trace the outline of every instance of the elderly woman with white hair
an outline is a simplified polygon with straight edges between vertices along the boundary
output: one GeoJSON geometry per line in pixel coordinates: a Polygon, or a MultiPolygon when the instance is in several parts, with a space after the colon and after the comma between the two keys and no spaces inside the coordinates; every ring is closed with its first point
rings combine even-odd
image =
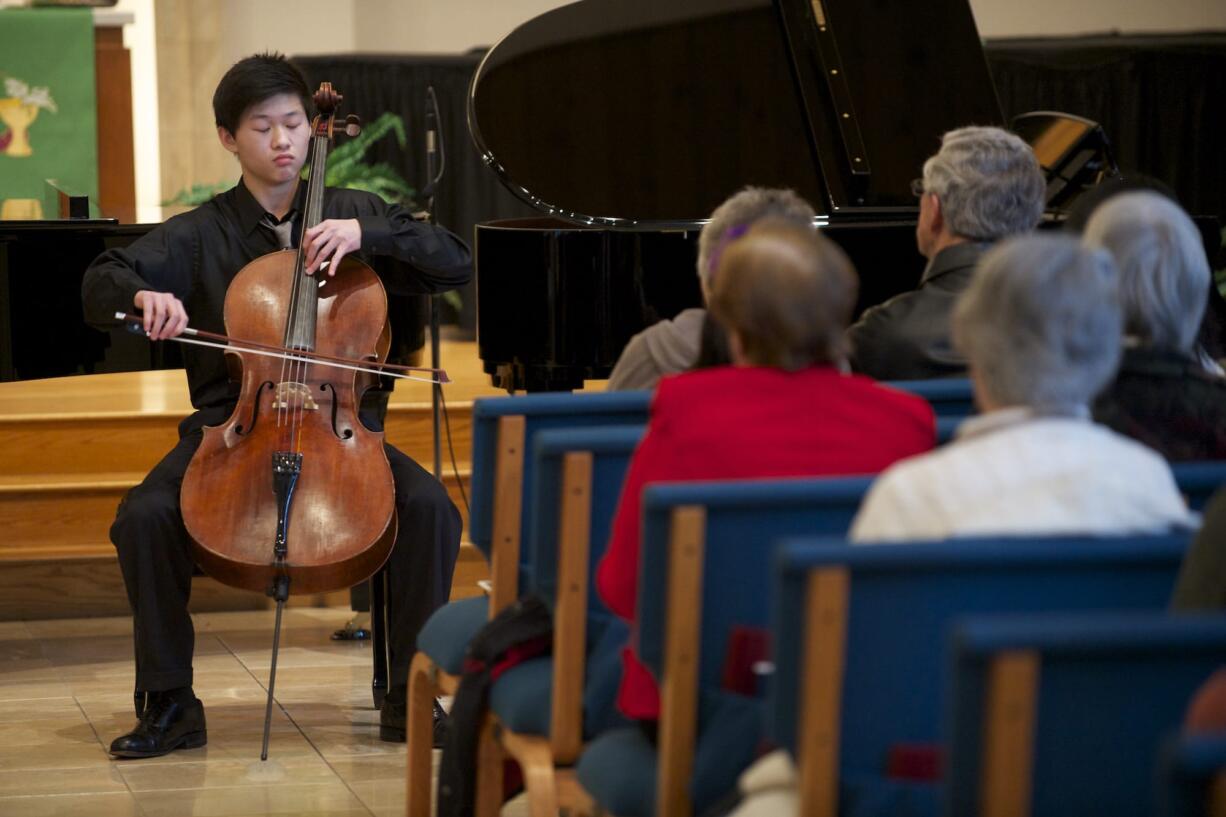
{"type": "Polygon", "coordinates": [[[1152,192],[1137,192],[1115,196],[1094,211],[1085,228],[1082,243],[1111,253],[1119,270],[1121,302],[1124,316],[1124,351],[1118,375],[1093,404],[1094,419],[1153,448],[1172,461],[1226,458],[1226,379],[1206,368],[1196,341],[1211,283],[1211,272],[1199,231],[1185,212],[1170,199],[1152,192]]]}
{"type": "Polygon", "coordinates": [[[874,484],[852,526],[851,537],[858,542],[975,535],[1083,533],[1101,534],[1155,531],[1194,523],[1176,486],[1166,461],[1149,449],[1090,420],[1088,404],[1114,374],[1120,355],[1122,321],[1114,266],[1107,254],[1081,247],[1073,237],[1036,235],[1007,241],[984,257],[977,275],[957,305],[953,317],[953,341],[967,357],[977,403],[983,413],[963,423],[956,440],[940,450],[892,465],[874,484]]]}

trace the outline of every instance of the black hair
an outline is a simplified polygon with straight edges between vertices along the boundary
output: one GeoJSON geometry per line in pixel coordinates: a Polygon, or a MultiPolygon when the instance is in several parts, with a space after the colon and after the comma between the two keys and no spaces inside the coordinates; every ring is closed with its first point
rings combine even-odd
{"type": "Polygon", "coordinates": [[[311,110],[311,94],[303,74],[282,54],[274,52],[251,55],[235,63],[220,80],[213,96],[213,106],[216,125],[226,129],[231,135],[235,134],[244,113],[251,107],[272,97],[284,94],[292,94],[298,96],[307,115],[311,110]]]}

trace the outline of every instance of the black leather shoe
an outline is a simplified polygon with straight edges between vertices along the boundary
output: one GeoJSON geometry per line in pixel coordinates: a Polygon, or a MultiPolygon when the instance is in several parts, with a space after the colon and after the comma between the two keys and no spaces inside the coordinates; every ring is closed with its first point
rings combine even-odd
{"type": "MultiPolygon", "coordinates": [[[[406,732],[407,711],[405,689],[393,687],[389,689],[380,712],[380,739],[387,742],[406,742],[406,732]]],[[[433,748],[442,748],[448,717],[436,699],[433,706],[433,748]]]]}
{"type": "Polygon", "coordinates": [[[181,748],[197,748],[205,746],[207,742],[206,726],[202,702],[193,696],[189,701],[179,701],[168,695],[151,695],[136,727],[133,731],[114,740],[110,747],[110,753],[119,758],[146,758],[160,756],[181,748]]]}

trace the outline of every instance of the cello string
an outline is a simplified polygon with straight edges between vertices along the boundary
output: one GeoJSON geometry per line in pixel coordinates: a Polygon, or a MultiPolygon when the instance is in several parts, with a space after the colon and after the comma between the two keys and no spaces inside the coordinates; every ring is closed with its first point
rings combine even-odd
{"type": "MultiPolygon", "coordinates": [[[[326,174],[326,161],[329,144],[327,137],[316,137],[312,159],[312,165],[307,193],[308,199],[307,214],[310,218],[304,218],[303,224],[304,232],[308,222],[314,226],[323,219],[322,206],[323,190],[326,174]]],[[[300,306],[300,318],[304,327],[310,326],[311,351],[317,350],[318,300],[318,287],[316,278],[306,276],[304,252],[304,264],[300,281],[305,293],[300,306]]],[[[302,362],[302,383],[310,382],[312,369],[310,362],[302,362]]],[[[300,416],[304,420],[305,405],[300,410],[300,416]]],[[[300,424],[298,431],[301,436],[302,428],[300,424]]],[[[335,400],[335,392],[331,397],[335,400]]]]}
{"type": "MultiPolygon", "coordinates": [[[[305,232],[308,226],[313,226],[320,220],[321,212],[314,194],[317,179],[323,180],[319,157],[327,151],[325,141],[314,136],[313,141],[312,159],[307,191],[307,199],[299,241],[300,256],[295,268],[295,277],[298,295],[295,304],[295,335],[301,341],[308,337],[314,340],[317,308],[317,299],[313,281],[306,276],[306,261],[305,232]]],[[[300,451],[301,437],[305,408],[304,394],[300,393],[294,406],[293,451],[300,451]]],[[[309,369],[308,364],[300,361],[294,363],[295,382],[302,384],[305,392],[309,369]]],[[[299,343],[300,349],[309,347],[309,351],[315,351],[315,344],[299,343]]]]}
{"type": "MultiPolygon", "coordinates": [[[[294,323],[296,335],[309,324],[312,330],[309,334],[314,341],[318,309],[318,289],[308,285],[305,267],[305,231],[308,225],[313,226],[322,219],[322,191],[327,150],[327,138],[314,135],[310,174],[308,181],[306,210],[302,220],[303,234],[299,236],[299,257],[295,267],[295,285],[297,297],[294,304],[294,323]]],[[[292,429],[293,451],[299,453],[306,409],[304,395],[299,393],[295,402],[292,429]]],[[[300,363],[294,362],[295,382],[303,384],[304,391],[309,380],[310,364],[304,361],[300,363]]],[[[312,342],[310,352],[316,349],[312,342]]]]}
{"type": "MultiPolygon", "coordinates": [[[[283,337],[283,346],[288,347],[297,334],[295,330],[297,325],[298,304],[301,297],[300,277],[298,273],[304,262],[304,251],[300,237],[296,251],[294,271],[291,275],[291,288],[285,333],[283,337]]],[[[281,383],[292,383],[297,381],[296,364],[288,359],[282,362],[281,383]]],[[[286,397],[279,403],[279,428],[284,421],[288,425],[292,417],[288,403],[290,392],[286,391],[286,397]]],[[[293,431],[286,429],[286,436],[282,436],[282,450],[285,450],[293,431]]],[[[306,213],[303,213],[303,222],[305,225],[306,213]]],[[[290,246],[294,244],[291,234],[290,246]]]]}
{"type": "MultiPolygon", "coordinates": [[[[315,157],[318,151],[318,140],[312,134],[312,161],[308,185],[308,198],[302,218],[303,233],[299,235],[296,257],[292,275],[289,314],[287,318],[286,347],[300,348],[301,304],[303,294],[302,281],[305,262],[305,248],[303,239],[305,230],[313,215],[310,198],[310,186],[315,178],[315,157]]],[[[292,386],[287,390],[285,403],[292,399],[296,402],[291,406],[287,405],[289,424],[287,431],[288,437],[282,450],[298,451],[301,396],[296,384],[301,382],[303,371],[297,361],[291,359],[289,363],[289,382],[292,386]]]]}
{"type": "MultiPolygon", "coordinates": [[[[295,311],[295,305],[299,296],[298,278],[296,274],[291,274],[289,303],[287,312],[285,328],[282,340],[282,345],[288,348],[293,336],[292,330],[295,311]]],[[[284,384],[293,380],[292,363],[286,358],[282,363],[279,383],[284,384]]],[[[278,402],[278,429],[288,424],[288,410],[285,398],[278,402]]],[[[302,249],[299,247],[296,254],[295,271],[301,262],[302,249]]],[[[283,432],[280,436],[282,443],[281,450],[285,450],[285,445],[288,441],[283,432]]]]}

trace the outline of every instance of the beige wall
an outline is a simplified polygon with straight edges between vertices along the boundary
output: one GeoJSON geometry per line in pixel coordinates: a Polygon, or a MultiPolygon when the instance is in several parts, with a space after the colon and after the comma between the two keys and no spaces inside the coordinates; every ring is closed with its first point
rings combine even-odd
{"type": "Polygon", "coordinates": [[[155,13],[158,72],[156,78],[159,101],[160,155],[162,200],[170,199],[180,190],[192,184],[220,182],[229,177],[230,167],[221,150],[207,150],[210,140],[216,146],[216,139],[212,136],[211,95],[221,63],[221,19],[217,6],[200,4],[187,0],[158,0],[155,13]]]}
{"type": "MultiPolygon", "coordinates": [[[[349,52],[355,49],[356,8],[364,4],[359,0],[194,0],[195,4],[215,5],[219,7],[224,35],[223,55],[226,66],[246,55],[269,50],[301,55],[349,52]]],[[[444,6],[448,0],[433,0],[444,6]]]]}
{"type": "MultiPolygon", "coordinates": [[[[372,52],[457,52],[476,46],[493,44],[520,22],[563,4],[562,0],[354,0],[356,50],[372,52]]],[[[970,0],[982,35],[988,37],[1073,34],[1117,30],[1129,32],[1213,29],[1226,30],[1226,0],[1014,0],[970,0]]]]}
{"type": "Polygon", "coordinates": [[[518,24],[566,3],[557,0],[356,0],[356,50],[368,52],[452,53],[465,51],[475,46],[493,45],[518,24]]]}
{"type": "Polygon", "coordinates": [[[1202,30],[1226,30],[1226,0],[1093,0],[1086,2],[1071,0],[970,0],[980,33],[985,37],[1046,36],[1102,32],[1117,30],[1123,32],[1164,32],[1202,30]]]}
{"type": "Polygon", "coordinates": [[[160,166],[162,200],[167,200],[194,184],[211,184],[236,181],[239,174],[237,163],[218,143],[211,107],[212,93],[225,70],[241,57],[257,52],[276,51],[291,54],[346,52],[354,50],[354,0],[260,0],[155,0],[158,62],[157,84],[161,151],[160,166]]]}

